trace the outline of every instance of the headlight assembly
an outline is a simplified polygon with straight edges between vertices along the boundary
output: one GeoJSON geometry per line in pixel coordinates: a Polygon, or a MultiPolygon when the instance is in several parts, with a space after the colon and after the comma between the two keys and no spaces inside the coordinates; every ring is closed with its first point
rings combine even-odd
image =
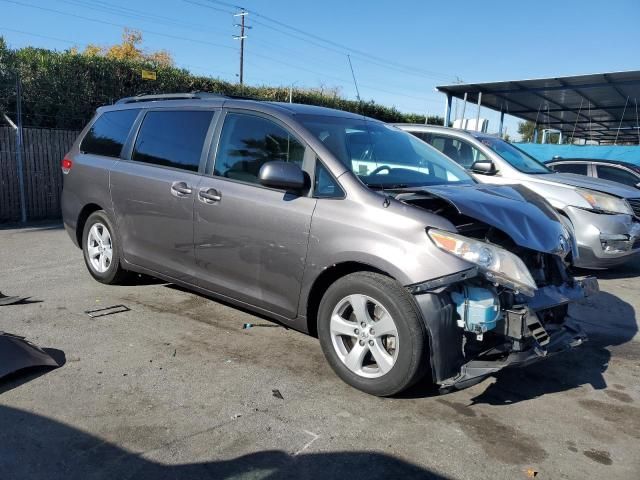
{"type": "Polygon", "coordinates": [[[576,192],[589,203],[592,209],[608,213],[628,214],[633,216],[633,212],[626,200],[614,196],[599,192],[586,189],[577,188],[576,192]]]}
{"type": "Polygon", "coordinates": [[[478,266],[482,272],[489,281],[503,285],[518,291],[530,297],[534,296],[537,286],[528,269],[520,258],[504,249],[494,245],[453,233],[436,229],[430,229],[426,232],[436,246],[442,250],[457,256],[478,266]]]}

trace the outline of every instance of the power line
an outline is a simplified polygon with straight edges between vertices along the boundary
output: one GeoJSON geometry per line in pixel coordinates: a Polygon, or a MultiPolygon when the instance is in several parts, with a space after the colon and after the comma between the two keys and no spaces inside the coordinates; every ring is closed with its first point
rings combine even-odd
{"type": "MultiPolygon", "coordinates": [[[[104,24],[121,28],[127,28],[127,25],[101,20],[72,13],[35,5],[19,2],[15,0],[0,0],[0,1],[4,2],[49,12],[93,22],[104,24]]],[[[212,42],[185,37],[150,30],[146,30],[139,29],[142,33],[160,36],[173,39],[196,43],[228,49],[233,49],[233,47],[212,42]]]]}
{"type": "Polygon", "coordinates": [[[212,31],[211,27],[206,25],[184,22],[168,17],[126,7],[118,6],[95,0],[57,0],[60,2],[66,3],[71,5],[84,7],[96,11],[100,11],[120,17],[130,18],[147,22],[172,26],[184,29],[197,30],[208,33],[212,31]]]}
{"type": "MultiPolygon", "coordinates": [[[[402,70],[415,73],[431,79],[437,78],[450,79],[455,76],[442,73],[420,69],[415,67],[409,66],[370,54],[308,32],[308,31],[292,26],[281,21],[270,17],[253,10],[246,10],[254,15],[275,24],[297,33],[305,37],[305,41],[341,54],[349,53],[352,55],[362,57],[365,61],[389,68],[393,68],[397,70],[402,70]],[[309,40],[310,38],[322,43],[321,44],[315,43],[309,40]],[[327,45],[335,47],[330,49],[327,45]]],[[[285,32],[258,20],[254,20],[254,22],[288,35],[295,36],[289,32],[285,32]]],[[[233,8],[232,4],[218,0],[207,0],[208,2],[233,8]]]]}
{"type": "MultiPolygon", "coordinates": [[[[68,39],[64,39],[59,37],[55,37],[27,31],[15,29],[3,26],[0,26],[1,29],[7,31],[38,38],[56,41],[79,47],[86,47],[90,44],[82,43],[68,39]]],[[[192,68],[204,70],[216,74],[222,74],[231,76],[235,76],[236,74],[228,71],[212,70],[208,67],[198,65],[183,63],[176,63],[176,68],[192,68]]]]}
{"type": "MultiPolygon", "coordinates": [[[[59,10],[25,3],[14,0],[0,0],[3,2],[22,6],[89,21],[118,27],[125,29],[126,25],[59,10]]],[[[319,75],[323,77],[336,79],[345,85],[351,82],[343,78],[337,77],[311,69],[290,63],[265,55],[258,53],[254,53],[255,56],[286,65],[292,68],[305,71],[319,75]]],[[[233,47],[212,42],[201,40],[149,30],[141,30],[143,33],[207,45],[228,49],[233,49],[233,47]]],[[[429,101],[425,98],[363,84],[362,86],[372,90],[414,99],[421,101],[429,101]]],[[[60,41],[71,44],[76,44],[76,42],[64,39],[13,29],[5,28],[7,30],[28,35],[60,41]]],[[[196,67],[207,71],[206,67],[196,67]]],[[[64,1],[70,2],[74,0],[66,0],[64,1]]],[[[75,0],[78,3],[83,3],[78,0],[75,0]]],[[[198,5],[196,2],[188,2],[198,5]]],[[[231,13],[226,11],[223,10],[224,13],[231,13]]],[[[168,17],[161,17],[165,19],[168,17]]]]}

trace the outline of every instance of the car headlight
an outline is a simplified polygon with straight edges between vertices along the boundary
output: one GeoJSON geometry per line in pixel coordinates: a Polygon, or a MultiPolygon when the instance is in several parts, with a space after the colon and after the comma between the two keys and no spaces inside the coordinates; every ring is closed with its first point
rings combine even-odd
{"type": "Polygon", "coordinates": [[[508,287],[518,291],[528,296],[534,296],[537,286],[528,269],[520,258],[504,249],[491,244],[446,231],[435,229],[429,229],[427,233],[436,246],[442,250],[457,256],[467,261],[477,265],[488,280],[508,287]]]}
{"type": "Polygon", "coordinates": [[[614,196],[599,192],[585,189],[578,189],[575,191],[590,204],[592,209],[610,213],[617,213],[633,215],[633,211],[626,200],[614,196]]]}

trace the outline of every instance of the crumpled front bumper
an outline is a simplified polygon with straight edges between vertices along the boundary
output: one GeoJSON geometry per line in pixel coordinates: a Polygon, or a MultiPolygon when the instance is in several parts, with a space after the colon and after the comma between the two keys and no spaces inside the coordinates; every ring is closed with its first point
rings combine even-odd
{"type": "Polygon", "coordinates": [[[544,324],[544,342],[528,329],[534,323],[541,325],[537,312],[559,307],[599,293],[598,281],[593,277],[588,277],[558,286],[549,286],[537,289],[534,297],[527,299],[526,304],[518,308],[504,313],[505,321],[503,328],[504,342],[474,356],[472,360],[461,359],[459,346],[462,339],[462,330],[456,326],[455,316],[447,295],[436,293],[415,295],[416,299],[429,333],[432,374],[433,380],[445,391],[464,388],[479,382],[488,376],[506,367],[525,366],[561,352],[577,347],[586,341],[587,337],[575,319],[567,316],[562,322],[544,324]],[[511,323],[511,317],[510,311],[517,322],[511,323]]]}
{"type": "MultiPolygon", "coordinates": [[[[575,319],[567,316],[561,324],[544,325],[549,339],[544,345],[539,344],[535,338],[529,338],[526,348],[517,351],[512,349],[509,344],[493,348],[479,355],[478,359],[472,360],[462,365],[459,374],[440,383],[440,387],[445,390],[465,388],[481,381],[489,375],[507,367],[525,366],[576,347],[587,341],[587,336],[575,319]]],[[[537,289],[534,297],[529,300],[526,306],[526,315],[532,318],[537,316],[535,312],[567,304],[598,293],[599,289],[596,277],[585,277],[585,278],[558,286],[552,285],[537,289]]],[[[524,325],[528,324],[525,318],[524,325]]]]}
{"type": "MultiPolygon", "coordinates": [[[[523,351],[504,351],[505,356],[497,360],[473,360],[463,365],[459,375],[440,384],[440,388],[444,390],[465,388],[480,382],[488,376],[507,367],[523,367],[547,358],[561,352],[567,351],[576,347],[587,341],[587,336],[574,319],[568,317],[560,327],[552,332],[547,330],[550,336],[550,342],[543,348],[537,346],[523,351]]],[[[495,348],[486,354],[500,354],[500,349],[495,348]]]]}

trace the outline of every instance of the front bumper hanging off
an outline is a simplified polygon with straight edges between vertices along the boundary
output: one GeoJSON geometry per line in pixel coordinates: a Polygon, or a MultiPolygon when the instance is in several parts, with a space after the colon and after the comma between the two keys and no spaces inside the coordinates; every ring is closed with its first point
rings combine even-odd
{"type": "Polygon", "coordinates": [[[558,286],[549,286],[537,289],[534,297],[529,299],[526,305],[514,312],[504,311],[505,325],[505,342],[480,353],[470,360],[462,357],[462,329],[457,328],[453,308],[447,299],[448,295],[440,293],[422,294],[415,296],[429,332],[433,380],[444,390],[461,389],[479,382],[488,376],[506,367],[525,366],[578,346],[586,341],[587,337],[576,320],[568,316],[561,322],[546,324],[542,330],[544,339],[533,334],[524,334],[525,330],[530,330],[530,325],[540,323],[536,312],[566,305],[599,292],[598,282],[593,276],[558,286]]]}
{"type": "Polygon", "coordinates": [[[574,319],[568,318],[557,330],[552,332],[547,329],[550,338],[548,343],[543,348],[538,346],[526,350],[509,352],[494,348],[480,356],[496,355],[502,353],[507,355],[497,360],[473,360],[463,365],[459,375],[440,383],[441,389],[461,389],[476,384],[488,376],[507,367],[521,367],[526,366],[556,354],[576,347],[587,341],[587,336],[574,319]]]}

